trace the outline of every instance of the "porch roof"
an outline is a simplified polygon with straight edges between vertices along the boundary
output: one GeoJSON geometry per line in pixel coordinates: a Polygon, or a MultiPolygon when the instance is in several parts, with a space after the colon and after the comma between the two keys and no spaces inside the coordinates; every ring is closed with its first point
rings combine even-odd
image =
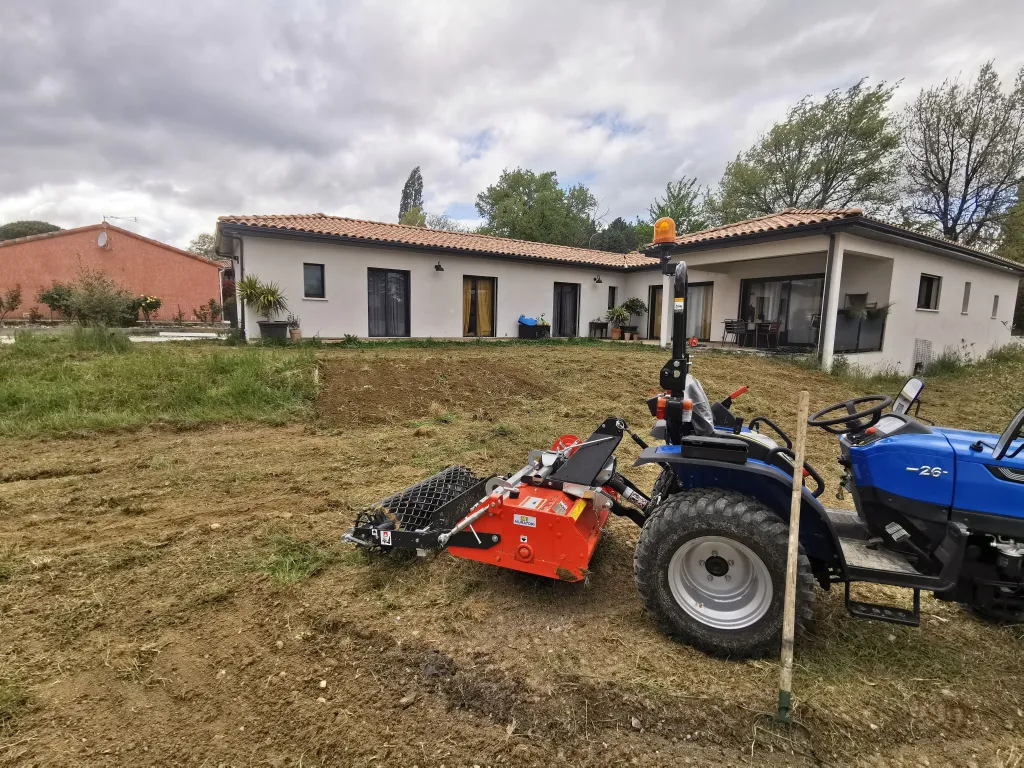
{"type": "Polygon", "coordinates": [[[1011,272],[1024,276],[1024,265],[935,236],[907,229],[864,214],[860,208],[824,209],[805,209],[787,208],[781,212],[708,229],[699,232],[680,235],[670,253],[675,254],[757,243],[767,241],[847,231],[868,238],[905,245],[1011,272]]]}

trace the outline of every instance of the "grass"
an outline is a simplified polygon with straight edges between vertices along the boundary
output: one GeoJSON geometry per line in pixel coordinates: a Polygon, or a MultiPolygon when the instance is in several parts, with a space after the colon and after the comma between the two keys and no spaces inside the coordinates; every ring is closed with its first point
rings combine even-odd
{"type": "Polygon", "coordinates": [[[31,700],[27,692],[20,684],[13,680],[0,677],[0,733],[4,733],[18,715],[28,708],[31,700]]]}
{"type": "Polygon", "coordinates": [[[336,554],[317,542],[300,540],[286,534],[275,534],[269,538],[266,548],[253,564],[255,570],[266,573],[279,582],[286,584],[292,584],[310,578],[323,570],[336,559],[336,554]]]}
{"type": "Polygon", "coordinates": [[[210,344],[131,344],[123,334],[102,329],[79,329],[66,336],[42,338],[19,333],[14,344],[0,349],[0,436],[27,436],[92,429],[133,427],[153,423],[189,425],[205,422],[256,421],[279,424],[306,414],[315,393],[313,374],[316,363],[313,351],[261,348],[231,348],[210,344]]]}

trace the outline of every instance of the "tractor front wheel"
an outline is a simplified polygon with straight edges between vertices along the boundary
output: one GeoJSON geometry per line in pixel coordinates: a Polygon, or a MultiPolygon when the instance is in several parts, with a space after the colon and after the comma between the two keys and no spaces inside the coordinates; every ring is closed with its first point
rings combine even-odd
{"type": "MultiPolygon", "coordinates": [[[[750,497],[725,489],[701,488],[674,494],[659,504],[643,529],[636,548],[634,564],[635,577],[643,601],[665,634],[710,654],[733,658],[750,658],[778,652],[781,640],[788,540],[788,527],[767,506],[750,497]]],[[[799,635],[811,618],[814,598],[814,583],[808,558],[801,547],[798,560],[796,629],[799,635]]]]}

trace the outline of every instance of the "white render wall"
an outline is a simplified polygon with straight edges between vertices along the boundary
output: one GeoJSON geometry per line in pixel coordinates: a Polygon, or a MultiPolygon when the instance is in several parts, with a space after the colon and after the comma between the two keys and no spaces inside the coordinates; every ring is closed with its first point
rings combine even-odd
{"type": "MultiPolygon", "coordinates": [[[[848,354],[850,362],[872,370],[892,369],[905,374],[913,373],[915,339],[930,340],[935,356],[948,349],[960,349],[964,342],[975,359],[1011,341],[1010,329],[1019,282],[1019,276],[1000,269],[932,254],[909,247],[889,244],[845,234],[841,238],[845,252],[865,253],[888,259],[892,269],[891,290],[888,299],[891,303],[881,353],[848,354]],[[921,273],[942,277],[939,306],[936,311],[916,309],[921,273]],[[964,285],[968,280],[972,283],[968,314],[961,314],[964,285]],[[997,318],[991,318],[994,295],[1000,295],[997,318]]],[[[844,263],[844,282],[847,269],[844,263]]]]}
{"type": "MultiPolygon", "coordinates": [[[[462,338],[463,275],[497,278],[495,337],[518,337],[518,316],[538,317],[542,314],[552,322],[555,281],[580,284],[579,334],[587,336],[589,320],[603,319],[607,310],[608,286],[618,286],[617,304],[628,297],[626,282],[639,274],[591,267],[562,266],[498,258],[481,258],[452,253],[251,236],[243,236],[244,270],[246,275],[256,274],[261,280],[279,282],[285,293],[291,313],[299,316],[304,337],[341,338],[347,333],[362,337],[368,336],[367,269],[371,267],[405,270],[410,272],[410,333],[411,337],[462,338]],[[324,264],[326,299],[304,299],[303,263],[324,264]],[[445,271],[434,270],[439,261],[445,271]],[[602,284],[593,282],[600,275],[602,284]]],[[[247,310],[247,335],[258,337],[258,315],[247,310]]],[[[656,282],[661,276],[656,269],[649,273],[656,282]]]]}

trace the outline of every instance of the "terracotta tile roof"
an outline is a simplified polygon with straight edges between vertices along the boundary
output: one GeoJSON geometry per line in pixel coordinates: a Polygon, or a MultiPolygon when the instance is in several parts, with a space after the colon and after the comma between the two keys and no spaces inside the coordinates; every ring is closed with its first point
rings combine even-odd
{"type": "Polygon", "coordinates": [[[450,232],[403,225],[332,216],[317,213],[301,215],[235,215],[218,217],[218,227],[231,224],[334,236],[342,238],[460,251],[499,256],[514,257],[618,269],[629,269],[658,266],[659,260],[637,252],[624,254],[526,241],[486,235],[450,232]]]}
{"type": "Polygon", "coordinates": [[[223,268],[230,267],[230,261],[225,259],[209,259],[186,250],[180,249],[163,242],[149,238],[111,224],[104,222],[85,226],[0,241],[0,248],[8,246],[61,237],[93,230],[109,230],[165,249],[201,262],[223,268]]]}
{"type": "Polygon", "coordinates": [[[729,238],[744,235],[760,233],[806,225],[864,216],[860,208],[834,209],[803,209],[787,208],[781,212],[708,229],[699,232],[684,234],[676,238],[676,242],[681,245],[729,238]]]}

